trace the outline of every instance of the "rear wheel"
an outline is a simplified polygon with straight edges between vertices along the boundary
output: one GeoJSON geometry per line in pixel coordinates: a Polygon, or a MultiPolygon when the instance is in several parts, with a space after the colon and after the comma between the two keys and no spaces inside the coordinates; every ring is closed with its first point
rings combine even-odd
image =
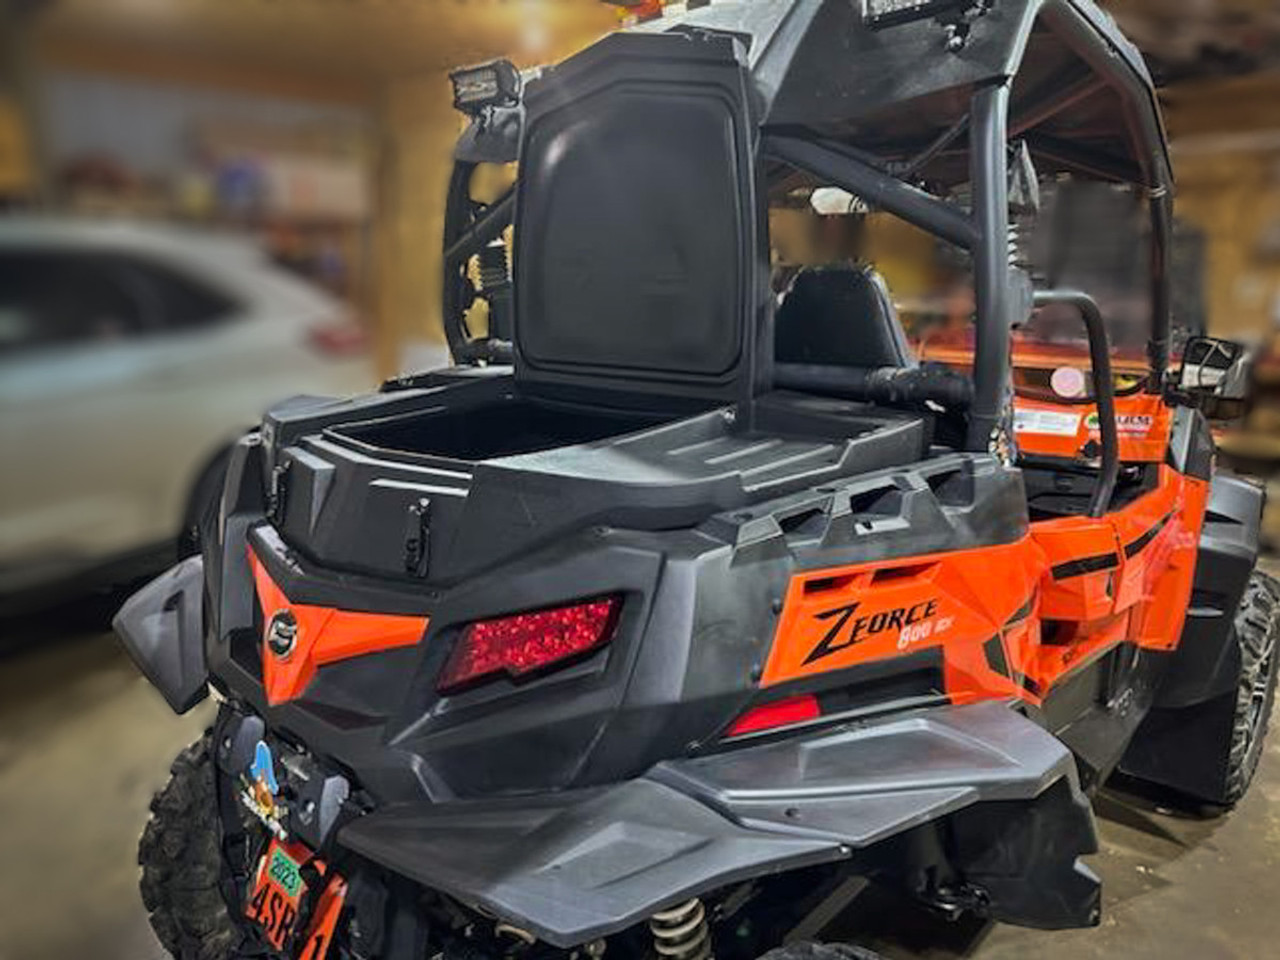
{"type": "Polygon", "coordinates": [[[229,874],[224,855],[209,734],[183,751],[172,764],[170,782],[151,802],[151,817],[140,840],[138,858],[142,870],[141,893],[153,930],[163,946],[177,960],[243,960],[252,954],[242,951],[245,936],[229,910],[223,893],[229,874]]]}
{"type": "Polygon", "coordinates": [[[1234,685],[1208,700],[1184,706],[1153,710],[1145,719],[1121,764],[1117,786],[1158,805],[1194,816],[1215,816],[1242,800],[1259,766],[1276,694],[1277,674],[1280,668],[1280,583],[1270,576],[1254,570],[1246,586],[1225,640],[1235,668],[1234,685]]]}
{"type": "Polygon", "coordinates": [[[1280,633],[1280,585],[1274,577],[1255,571],[1251,576],[1237,613],[1234,631],[1241,653],[1241,669],[1236,692],[1236,705],[1229,752],[1224,800],[1229,807],[1243,798],[1257,770],[1274,704],[1280,658],[1277,643],[1280,633]]]}

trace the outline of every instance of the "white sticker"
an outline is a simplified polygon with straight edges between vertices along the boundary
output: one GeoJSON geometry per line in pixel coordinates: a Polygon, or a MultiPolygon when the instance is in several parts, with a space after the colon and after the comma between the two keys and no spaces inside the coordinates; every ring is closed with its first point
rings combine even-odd
{"type": "Polygon", "coordinates": [[[914,644],[920,643],[930,638],[950,630],[955,621],[955,617],[944,617],[937,620],[927,620],[904,627],[900,632],[897,643],[897,649],[903,650],[914,644]]]}
{"type": "Polygon", "coordinates": [[[1038,409],[1015,409],[1015,432],[1059,436],[1076,436],[1079,428],[1080,414],[1038,409]]]}

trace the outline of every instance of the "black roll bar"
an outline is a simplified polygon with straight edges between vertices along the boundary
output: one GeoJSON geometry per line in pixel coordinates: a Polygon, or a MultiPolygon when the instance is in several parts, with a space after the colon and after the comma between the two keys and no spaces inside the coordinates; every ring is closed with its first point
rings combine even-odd
{"type": "Polygon", "coordinates": [[[854,151],[839,143],[828,140],[810,140],[775,134],[766,137],[760,147],[763,154],[820,177],[895,215],[964,249],[971,250],[977,245],[979,235],[970,219],[963,211],[928,193],[869,165],[854,151]]]}
{"type": "Polygon", "coordinates": [[[1048,290],[1035,292],[1033,302],[1038,307],[1056,303],[1063,303],[1074,306],[1080,311],[1087,330],[1090,351],[1094,397],[1098,413],[1101,442],[1101,467],[1098,482],[1091,501],[1089,515],[1095,518],[1104,517],[1110,505],[1120,468],[1118,436],[1114,399],[1114,383],[1110,360],[1110,348],[1104,321],[1096,301],[1086,293],[1074,290],[1048,290]]]}
{"type": "Polygon", "coordinates": [[[1150,252],[1151,262],[1152,330],[1148,345],[1149,362],[1153,371],[1147,391],[1154,394],[1162,393],[1168,376],[1171,322],[1171,302],[1169,281],[1172,228],[1172,204],[1169,190],[1163,186],[1152,191],[1150,199],[1151,233],[1150,252]]]}
{"type": "Polygon", "coordinates": [[[1007,119],[1010,89],[1008,81],[976,91],[972,99],[971,170],[973,224],[980,239],[973,247],[973,267],[976,314],[975,351],[973,364],[974,398],[970,411],[966,449],[980,453],[990,449],[1008,403],[1010,370],[1009,342],[1014,318],[1009,314],[1012,301],[1008,244],[1007,119]]]}

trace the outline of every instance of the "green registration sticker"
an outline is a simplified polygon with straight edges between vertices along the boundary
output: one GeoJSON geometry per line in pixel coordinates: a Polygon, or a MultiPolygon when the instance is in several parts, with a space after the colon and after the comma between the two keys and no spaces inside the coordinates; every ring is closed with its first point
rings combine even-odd
{"type": "Polygon", "coordinates": [[[297,899],[304,886],[300,872],[299,865],[280,848],[276,847],[273,851],[271,861],[268,868],[270,878],[292,899],[297,899]]]}

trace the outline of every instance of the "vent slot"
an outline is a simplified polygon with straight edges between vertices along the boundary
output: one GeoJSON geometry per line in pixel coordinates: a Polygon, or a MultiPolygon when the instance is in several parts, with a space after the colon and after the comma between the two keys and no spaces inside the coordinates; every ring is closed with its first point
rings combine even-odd
{"type": "Polygon", "coordinates": [[[1042,622],[1041,635],[1041,641],[1043,645],[1061,646],[1071,644],[1076,638],[1076,625],[1070,621],[1046,620],[1042,622]]]}
{"type": "Polygon", "coordinates": [[[802,592],[806,595],[812,595],[846,589],[852,584],[856,577],[853,573],[848,575],[842,575],[816,578],[805,581],[802,592]]]}
{"type": "Polygon", "coordinates": [[[912,564],[879,569],[874,572],[871,585],[875,586],[919,579],[924,577],[936,568],[936,563],[924,563],[922,564],[912,564]]]}
{"type": "Polygon", "coordinates": [[[896,487],[886,486],[851,495],[849,503],[850,513],[857,516],[876,517],[895,517],[901,514],[902,494],[896,487]]]}
{"type": "Polygon", "coordinates": [[[972,473],[966,469],[958,468],[940,472],[926,478],[929,487],[940,504],[951,507],[970,507],[974,501],[974,481],[972,473]]]}
{"type": "Polygon", "coordinates": [[[818,538],[823,535],[828,525],[826,510],[822,507],[817,506],[797,511],[788,515],[776,518],[778,524],[784,535],[790,538],[805,539],[818,538]]]}

